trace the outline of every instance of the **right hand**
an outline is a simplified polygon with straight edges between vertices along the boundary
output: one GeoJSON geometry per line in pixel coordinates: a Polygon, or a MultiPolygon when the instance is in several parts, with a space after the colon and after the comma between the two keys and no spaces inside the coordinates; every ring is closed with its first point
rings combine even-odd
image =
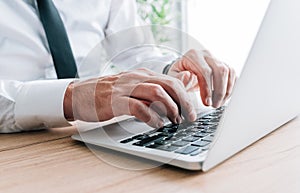
{"type": "Polygon", "coordinates": [[[196,118],[196,113],[194,108],[181,81],[168,75],[164,75],[145,69],[141,69],[133,71],[125,72],[115,75],[92,79],[70,84],[66,92],[64,100],[64,107],[65,117],[69,120],[80,120],[92,122],[105,121],[117,116],[126,115],[131,115],[153,127],[158,128],[162,127],[164,123],[161,116],[167,116],[170,121],[174,123],[181,123],[182,119],[181,114],[187,121],[194,121],[196,118]]]}

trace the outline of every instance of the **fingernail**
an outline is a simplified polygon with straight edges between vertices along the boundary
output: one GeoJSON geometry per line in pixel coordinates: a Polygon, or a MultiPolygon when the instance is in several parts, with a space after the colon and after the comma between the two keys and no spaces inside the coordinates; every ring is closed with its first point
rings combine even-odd
{"type": "Polygon", "coordinates": [[[162,121],[158,121],[157,126],[157,128],[162,128],[164,126],[164,122],[161,120],[162,121]]]}
{"type": "Polygon", "coordinates": [[[221,102],[220,101],[216,103],[216,108],[219,108],[221,106],[221,102]]]}
{"type": "Polygon", "coordinates": [[[211,106],[212,105],[212,101],[211,97],[208,97],[206,100],[206,104],[209,106],[211,106]]]}
{"type": "Polygon", "coordinates": [[[191,122],[192,121],[195,121],[197,117],[197,115],[195,111],[194,110],[190,113],[189,117],[191,122]]]}
{"type": "Polygon", "coordinates": [[[182,122],[182,119],[179,115],[176,119],[176,123],[179,124],[183,123],[182,122]]]}

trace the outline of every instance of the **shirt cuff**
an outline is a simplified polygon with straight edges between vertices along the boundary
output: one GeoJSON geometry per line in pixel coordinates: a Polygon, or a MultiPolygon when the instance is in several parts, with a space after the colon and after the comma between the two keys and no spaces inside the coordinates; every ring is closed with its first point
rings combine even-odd
{"type": "Polygon", "coordinates": [[[166,67],[168,71],[171,66],[178,58],[179,57],[174,54],[167,54],[153,59],[153,61],[151,60],[146,62],[152,63],[149,66],[150,69],[156,72],[164,74],[167,74],[166,67]]]}
{"type": "Polygon", "coordinates": [[[55,127],[70,126],[69,122],[65,119],[64,115],[63,104],[64,97],[67,87],[74,79],[61,79],[59,80],[41,80],[29,82],[25,82],[23,86],[20,89],[16,98],[15,109],[15,120],[17,125],[24,130],[30,130],[55,127]]]}

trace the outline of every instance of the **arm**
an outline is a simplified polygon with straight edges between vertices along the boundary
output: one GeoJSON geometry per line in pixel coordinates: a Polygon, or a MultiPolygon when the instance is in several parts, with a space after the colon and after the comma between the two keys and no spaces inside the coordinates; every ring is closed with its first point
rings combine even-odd
{"type": "Polygon", "coordinates": [[[138,70],[123,72],[118,74],[75,82],[70,84],[65,95],[64,108],[66,117],[70,120],[81,120],[90,122],[105,121],[117,116],[126,115],[131,115],[153,127],[158,128],[162,127],[164,123],[161,117],[167,117],[174,123],[182,123],[182,116],[189,121],[194,121],[197,117],[191,101],[181,81],[173,77],[154,72],[147,69],[140,69],[138,70]]]}
{"type": "MultiPolygon", "coordinates": [[[[151,27],[137,27],[142,25],[137,13],[135,1],[131,0],[132,1],[112,2],[111,13],[106,32],[110,36],[105,40],[104,45],[110,45],[108,54],[112,56],[116,56],[113,61],[122,71],[141,67],[145,67],[158,72],[167,74],[181,80],[188,90],[200,89],[200,93],[203,104],[209,106],[218,107],[224,104],[231,94],[235,82],[236,76],[234,70],[229,66],[213,57],[203,46],[199,44],[192,38],[185,34],[184,36],[187,42],[196,47],[188,51],[181,57],[175,55],[171,56],[170,55],[164,56],[150,44],[157,45],[152,37],[151,31],[151,27]],[[176,59],[178,58],[174,64],[164,68],[169,64],[176,59]]],[[[174,39],[174,34],[179,33],[174,30],[165,28],[165,33],[174,39]]],[[[176,40],[170,42],[169,47],[175,50],[182,50],[177,45],[173,45],[176,40]]]]}
{"type": "MultiPolygon", "coordinates": [[[[161,54],[156,52],[151,46],[146,47],[140,46],[153,43],[148,30],[144,31],[139,28],[129,28],[137,25],[134,5],[134,1],[121,1],[116,2],[112,1],[112,5],[109,22],[106,31],[107,39],[102,42],[106,49],[109,59],[114,58],[114,63],[125,68],[119,71],[125,71],[129,69],[140,67],[146,67],[140,64],[145,64],[148,68],[156,70],[156,73],[145,69],[120,73],[115,75],[86,80],[73,83],[68,87],[64,104],[66,117],[71,120],[96,121],[104,121],[120,115],[132,115],[152,126],[157,128],[163,126],[163,120],[161,120],[161,115],[166,116],[174,123],[181,123],[181,114],[187,120],[192,121],[196,119],[196,114],[185,88],[177,74],[182,75],[189,73],[195,75],[202,89],[206,89],[211,86],[209,80],[211,76],[216,75],[216,80],[218,80],[219,74],[225,65],[223,63],[217,67],[215,61],[210,62],[208,57],[203,60],[203,55],[195,53],[193,50],[189,52],[181,59],[177,61],[171,66],[170,71],[176,73],[175,76],[168,72],[168,76],[160,74],[166,65],[158,65],[149,58],[153,57],[162,58],[161,54]],[[212,67],[215,73],[203,74],[206,68],[209,72],[212,67]],[[189,61],[190,57],[193,60],[189,61]],[[209,69],[207,68],[209,63],[209,69]],[[176,77],[176,79],[170,76],[176,77]]],[[[227,88],[228,73],[220,81],[216,81],[221,88],[227,88]]],[[[206,99],[207,95],[212,93],[203,93],[203,98],[206,99]]],[[[218,86],[213,84],[215,88],[218,86]]]]}

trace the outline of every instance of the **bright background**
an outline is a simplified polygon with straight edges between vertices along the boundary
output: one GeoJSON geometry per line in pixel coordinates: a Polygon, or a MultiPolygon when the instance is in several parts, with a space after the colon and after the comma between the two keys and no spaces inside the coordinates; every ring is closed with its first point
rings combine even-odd
{"type": "Polygon", "coordinates": [[[200,42],[218,58],[234,67],[239,74],[241,71],[253,42],[270,0],[188,0],[183,2],[182,0],[184,9],[182,10],[183,22],[186,22],[185,31],[186,31],[200,42]]]}
{"type": "MultiPolygon", "coordinates": [[[[203,45],[216,57],[234,67],[238,74],[240,73],[250,50],[270,0],[136,0],[138,4],[139,12],[143,20],[150,24],[170,26],[181,30],[187,33],[203,45]]],[[[183,46],[184,44],[183,40],[179,40],[183,46]]],[[[161,32],[155,33],[159,35],[161,32]]]]}

